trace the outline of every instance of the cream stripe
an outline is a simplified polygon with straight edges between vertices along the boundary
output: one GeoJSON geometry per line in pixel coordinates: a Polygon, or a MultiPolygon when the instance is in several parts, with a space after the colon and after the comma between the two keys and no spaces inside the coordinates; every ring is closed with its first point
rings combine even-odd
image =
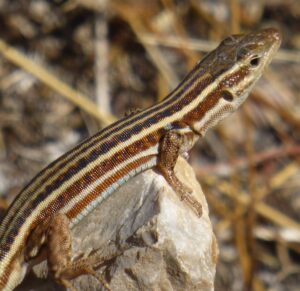
{"type": "MultiPolygon", "coordinates": [[[[30,196],[30,200],[34,199],[34,198],[56,179],[61,174],[64,169],[60,170],[58,166],[62,164],[62,162],[71,157],[70,156],[62,159],[54,170],[50,167],[48,171],[47,169],[44,174],[35,181],[29,187],[26,191],[22,193],[22,197],[14,207],[14,208],[18,208],[23,205],[19,211],[20,212],[27,207],[26,201],[29,199],[25,193],[29,193],[39,184],[42,179],[52,171],[56,173],[51,176],[51,177],[48,181],[41,186],[44,186],[40,188],[33,194],[35,195],[30,196]],[[59,170],[55,172],[55,169],[59,170]]],[[[13,221],[17,218],[11,216],[15,215],[12,210],[4,219],[1,224],[0,229],[0,237],[5,236],[9,232],[11,227],[14,225],[13,221]],[[9,226],[5,225],[9,222],[9,226]]],[[[72,163],[68,163],[68,167],[75,165],[78,161],[80,159],[85,156],[90,154],[94,150],[101,145],[97,144],[92,147],[90,147],[80,155],[75,155],[87,145],[83,142],[81,147],[70,155],[75,158],[72,163]]],[[[159,103],[143,111],[138,114],[143,114],[148,111],[161,105],[178,93],[187,82],[199,72],[195,70],[194,74],[187,79],[184,83],[180,84],[170,96],[159,103]]],[[[194,86],[190,86],[186,92],[181,96],[165,108],[164,107],[159,111],[155,111],[150,115],[136,122],[140,123],[149,118],[150,118],[174,105],[174,104],[183,98],[192,90],[196,84],[194,86]]],[[[113,134],[117,134],[133,127],[137,123],[133,123],[122,129],[115,132],[113,126],[109,131],[105,131],[95,139],[100,139],[103,135],[112,132],[113,134]]],[[[203,80],[209,76],[207,73],[196,80],[199,82],[203,80]]],[[[139,116],[140,115],[135,115],[130,118],[130,120],[139,116]]],[[[96,140],[92,138],[88,144],[92,143],[92,142],[96,140]]],[[[117,125],[118,126],[129,120],[127,118],[125,121],[117,125]]],[[[106,141],[103,141],[101,144],[106,141]]]]}
{"type": "Polygon", "coordinates": [[[76,224],[79,222],[87,215],[98,205],[108,197],[121,186],[131,178],[144,171],[151,168],[157,164],[157,157],[153,156],[150,160],[136,168],[132,170],[127,174],[122,177],[122,178],[118,180],[104,191],[102,194],[95,199],[82,210],[71,222],[71,228],[76,224]]]}
{"type": "MultiPolygon", "coordinates": [[[[109,152],[101,156],[87,167],[87,170],[92,168],[103,160],[107,159],[121,149],[126,147],[145,136],[155,131],[160,128],[162,128],[166,125],[178,120],[193,109],[198,106],[199,102],[203,100],[207,95],[208,93],[213,91],[217,86],[222,79],[240,68],[236,63],[229,72],[225,72],[220,76],[204,90],[187,106],[186,106],[179,111],[144,130],[140,134],[131,136],[131,138],[117,146],[112,148],[109,152]]],[[[0,267],[1,270],[4,270],[9,262],[16,252],[23,241],[29,227],[31,223],[37,215],[53,201],[61,193],[60,188],[52,192],[50,196],[37,206],[36,208],[26,220],[20,229],[18,236],[16,236],[11,247],[11,249],[5,257],[1,262],[0,267]]],[[[78,174],[73,176],[71,179],[65,182],[63,187],[65,188],[73,184],[80,176],[79,174],[82,174],[83,170],[78,174]]]]}
{"type": "MultiPolygon", "coordinates": [[[[190,79],[194,77],[198,72],[198,70],[195,70],[194,74],[187,79],[184,83],[179,84],[173,92],[161,102],[158,103],[144,110],[138,114],[131,116],[123,121],[117,124],[118,128],[119,127],[123,126],[124,123],[130,122],[130,120],[134,119],[140,115],[144,114],[150,110],[152,110],[156,108],[157,107],[161,106],[168,101],[181,90],[184,85],[190,81],[190,79]]],[[[81,143],[81,145],[76,151],[72,152],[71,156],[68,156],[61,160],[59,164],[55,167],[59,168],[60,164],[64,162],[64,161],[72,156],[73,157],[75,156],[76,158],[77,159],[73,161],[78,161],[78,159],[82,156],[76,156],[84,147],[87,147],[96,140],[102,139],[103,135],[106,135],[110,133],[116,134],[126,130],[133,127],[135,123],[132,124],[128,123],[130,124],[126,127],[114,132],[114,126],[108,131],[102,131],[104,132],[100,135],[96,137],[91,139],[88,143],[84,142],[81,143]]],[[[154,111],[151,115],[147,116],[137,122],[141,122],[148,118],[150,118],[154,116],[158,113],[162,111],[166,110],[166,108],[163,108],[159,111],[154,111]]],[[[209,76],[209,75],[210,74],[206,73],[201,77],[196,81],[200,82],[209,76]]],[[[167,108],[171,106],[184,96],[182,95],[179,99],[173,100],[175,101],[170,104],[169,104],[167,108]]],[[[42,177],[39,178],[41,179],[47,174],[52,171],[46,171],[42,177]]],[[[184,91],[184,95],[190,91],[191,87],[185,92],[184,91]]],[[[37,180],[35,184],[39,183],[40,181],[41,180],[37,180]]],[[[83,156],[87,155],[84,151],[83,156]]],[[[96,148],[98,146],[94,146],[92,149],[96,148]]],[[[28,190],[29,192],[31,188],[29,186],[28,190]]]]}
{"type": "MultiPolygon", "coordinates": [[[[210,122],[211,122],[212,116],[213,116],[218,112],[220,112],[220,108],[229,103],[222,99],[220,99],[218,103],[210,110],[206,112],[202,119],[197,122],[194,123],[193,127],[203,135],[207,132],[205,131],[200,131],[201,129],[206,128],[205,125],[210,122]]],[[[210,126],[212,126],[216,125],[216,123],[214,123],[210,126]]]]}
{"type": "MultiPolygon", "coordinates": [[[[64,206],[61,210],[62,213],[66,213],[72,209],[78,202],[82,200],[91,192],[101,184],[108,178],[110,177],[117,172],[120,171],[129,164],[138,159],[151,155],[156,155],[158,152],[158,145],[157,145],[150,148],[145,151],[143,151],[131,158],[126,160],[122,163],[114,167],[114,169],[108,172],[104,175],[102,176],[93,183],[89,185],[88,189],[85,189],[75,196],[72,200],[68,201],[68,204],[64,206]]],[[[101,193],[99,193],[99,196],[101,196],[101,193]]]]}

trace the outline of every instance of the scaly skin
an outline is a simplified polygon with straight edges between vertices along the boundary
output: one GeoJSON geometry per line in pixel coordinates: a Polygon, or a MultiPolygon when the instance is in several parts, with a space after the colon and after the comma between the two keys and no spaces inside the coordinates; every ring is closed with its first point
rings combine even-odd
{"type": "Polygon", "coordinates": [[[194,144],[199,137],[205,135],[206,131],[227,116],[238,109],[248,96],[251,89],[273,57],[281,42],[281,36],[276,29],[269,28],[244,35],[234,35],[227,38],[213,51],[207,55],[165,99],[149,108],[127,116],[99,132],[56,160],[38,174],[20,193],[9,208],[0,226],[0,290],[13,290],[23,279],[27,270],[27,263],[37,256],[42,246],[47,247],[49,267],[55,279],[66,287],[71,287],[70,280],[82,274],[93,274],[92,270],[83,262],[71,260],[70,245],[62,247],[59,238],[68,237],[69,228],[76,224],[119,187],[132,177],[147,169],[156,167],[183,200],[197,215],[201,215],[201,205],[193,196],[190,190],[175,175],[173,169],[179,154],[185,154],[194,144]],[[54,227],[53,220],[57,223],[68,220],[67,227],[54,227]]]}

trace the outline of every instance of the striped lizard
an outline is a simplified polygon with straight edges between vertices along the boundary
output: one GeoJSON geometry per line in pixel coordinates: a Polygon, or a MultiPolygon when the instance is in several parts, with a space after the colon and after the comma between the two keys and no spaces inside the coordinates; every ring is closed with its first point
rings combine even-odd
{"type": "Polygon", "coordinates": [[[147,109],[129,115],[107,127],[83,142],[53,162],[35,176],[19,194],[8,209],[0,226],[0,290],[13,290],[24,278],[31,262],[46,249],[46,257],[50,272],[57,282],[68,288],[73,289],[71,280],[83,274],[92,274],[109,290],[107,283],[97,274],[89,263],[89,258],[72,260],[70,229],[78,223],[100,203],[129,179],[147,169],[154,168],[162,175],[186,205],[200,217],[202,209],[201,204],[194,197],[191,190],[178,179],[173,170],[179,155],[185,155],[193,146],[199,137],[205,136],[206,131],[228,115],[236,111],[249,95],[251,89],[273,57],[281,42],[280,33],[274,27],[243,35],[232,35],[223,40],[217,48],[203,58],[172,92],[160,102],[147,109]]]}

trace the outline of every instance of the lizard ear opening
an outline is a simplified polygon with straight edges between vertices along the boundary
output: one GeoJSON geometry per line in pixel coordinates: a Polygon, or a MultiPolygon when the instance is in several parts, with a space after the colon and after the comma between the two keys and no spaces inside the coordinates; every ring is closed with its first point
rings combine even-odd
{"type": "Polygon", "coordinates": [[[260,61],[260,58],[257,56],[253,57],[250,61],[250,65],[253,67],[257,67],[260,61]]]}
{"type": "Polygon", "coordinates": [[[220,94],[221,94],[221,97],[225,100],[229,102],[232,102],[234,98],[233,94],[229,91],[227,90],[222,90],[220,94]]]}

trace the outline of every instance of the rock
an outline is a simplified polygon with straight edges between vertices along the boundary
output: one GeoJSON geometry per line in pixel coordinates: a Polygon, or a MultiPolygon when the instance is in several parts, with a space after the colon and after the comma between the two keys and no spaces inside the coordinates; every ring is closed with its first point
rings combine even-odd
{"type": "MultiPolygon", "coordinates": [[[[203,205],[203,214],[200,218],[184,203],[177,196],[161,175],[149,170],[132,179],[108,198],[72,230],[73,242],[73,252],[76,256],[97,249],[97,256],[108,256],[118,253],[107,265],[99,269],[103,274],[112,290],[214,290],[214,281],[218,252],[217,244],[208,215],[208,206],[201,188],[196,179],[193,170],[184,159],[178,159],[176,170],[178,177],[194,190],[194,194],[203,205]]],[[[81,276],[73,281],[73,286],[78,290],[102,290],[97,280],[91,276],[81,276]]],[[[58,290],[57,286],[50,280],[39,280],[36,287],[31,286],[31,290],[58,290]]],[[[25,287],[33,282],[32,277],[24,281],[20,290],[30,290],[25,287]]],[[[38,276],[45,272],[42,265],[35,266],[35,271],[38,276]]]]}

